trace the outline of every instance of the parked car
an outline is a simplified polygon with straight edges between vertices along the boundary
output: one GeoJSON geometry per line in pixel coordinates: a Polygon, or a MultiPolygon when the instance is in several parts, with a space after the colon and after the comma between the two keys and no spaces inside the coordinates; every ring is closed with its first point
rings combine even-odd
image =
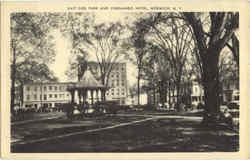
{"type": "Polygon", "coordinates": [[[221,105],[220,108],[220,112],[222,113],[226,112],[224,111],[229,109],[227,105],[221,105]]]}
{"type": "Polygon", "coordinates": [[[227,104],[230,114],[232,114],[233,117],[239,117],[239,104],[235,102],[229,102],[228,105],[227,104]]]}
{"type": "MultiPolygon", "coordinates": [[[[226,105],[224,104],[220,106],[220,111],[223,119],[224,117],[225,119],[225,115],[229,115],[230,113],[230,118],[231,118],[232,124],[237,125],[239,122],[239,104],[235,102],[232,101],[232,102],[227,103],[226,105]]],[[[226,119],[228,119],[227,121],[230,122],[228,121],[229,119],[229,118],[226,119]]]]}

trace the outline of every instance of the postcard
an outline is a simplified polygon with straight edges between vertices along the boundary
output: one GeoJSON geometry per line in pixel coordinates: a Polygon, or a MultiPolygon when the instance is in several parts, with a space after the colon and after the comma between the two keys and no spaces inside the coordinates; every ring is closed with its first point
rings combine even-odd
{"type": "Polygon", "coordinates": [[[11,159],[79,159],[183,159],[246,159],[249,155],[249,109],[247,101],[248,96],[249,38],[248,2],[242,1],[168,2],[142,2],[138,1],[122,2],[109,1],[105,2],[2,2],[1,7],[1,157],[11,159]]]}

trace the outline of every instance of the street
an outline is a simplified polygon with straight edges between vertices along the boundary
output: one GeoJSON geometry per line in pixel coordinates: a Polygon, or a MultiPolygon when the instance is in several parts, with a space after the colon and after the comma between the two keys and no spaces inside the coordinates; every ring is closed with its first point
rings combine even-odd
{"type": "Polygon", "coordinates": [[[54,152],[58,153],[59,152],[214,152],[233,152],[238,151],[239,145],[238,146],[239,137],[238,133],[223,126],[221,126],[206,128],[200,125],[201,117],[197,116],[181,116],[141,114],[132,114],[127,113],[113,116],[108,116],[96,118],[90,118],[79,121],[70,122],[63,117],[55,119],[50,119],[37,122],[32,122],[13,126],[12,131],[12,136],[18,140],[12,142],[11,149],[12,152],[38,153],[46,152],[50,153],[54,152]]]}

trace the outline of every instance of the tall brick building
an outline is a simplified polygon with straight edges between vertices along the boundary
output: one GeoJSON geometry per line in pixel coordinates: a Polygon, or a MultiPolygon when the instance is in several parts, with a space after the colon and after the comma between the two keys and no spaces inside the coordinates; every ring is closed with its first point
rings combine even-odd
{"type": "MultiPolygon", "coordinates": [[[[128,85],[127,82],[127,76],[126,63],[113,63],[113,65],[110,73],[108,77],[107,76],[108,82],[107,80],[108,84],[105,84],[110,88],[106,93],[106,100],[117,100],[121,103],[119,104],[125,104],[127,96],[128,85]]],[[[99,64],[96,62],[88,62],[88,66],[93,74],[97,80],[101,81],[101,74],[99,64]]]]}

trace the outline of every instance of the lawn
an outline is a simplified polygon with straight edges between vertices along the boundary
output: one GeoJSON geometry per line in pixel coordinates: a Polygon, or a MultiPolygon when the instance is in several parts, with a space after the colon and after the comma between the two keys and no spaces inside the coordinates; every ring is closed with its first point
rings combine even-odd
{"type": "Polygon", "coordinates": [[[36,153],[39,152],[43,153],[48,152],[125,152],[236,152],[239,148],[239,138],[238,134],[222,126],[214,127],[204,127],[200,125],[200,120],[195,119],[175,118],[169,118],[158,118],[135,124],[110,129],[106,130],[82,134],[62,138],[53,140],[36,143],[21,145],[16,145],[12,146],[12,152],[32,152],[36,153]]]}
{"type": "Polygon", "coordinates": [[[84,131],[88,130],[93,129],[101,128],[118,124],[123,123],[129,122],[146,118],[139,116],[140,117],[134,116],[130,117],[124,116],[118,116],[106,115],[108,116],[92,117],[87,117],[80,120],[70,120],[65,117],[67,116],[63,116],[61,117],[56,119],[52,119],[37,121],[35,121],[23,124],[15,125],[11,127],[11,132],[12,140],[17,141],[24,141],[37,139],[42,138],[57,136],[75,132],[84,131]]]}

